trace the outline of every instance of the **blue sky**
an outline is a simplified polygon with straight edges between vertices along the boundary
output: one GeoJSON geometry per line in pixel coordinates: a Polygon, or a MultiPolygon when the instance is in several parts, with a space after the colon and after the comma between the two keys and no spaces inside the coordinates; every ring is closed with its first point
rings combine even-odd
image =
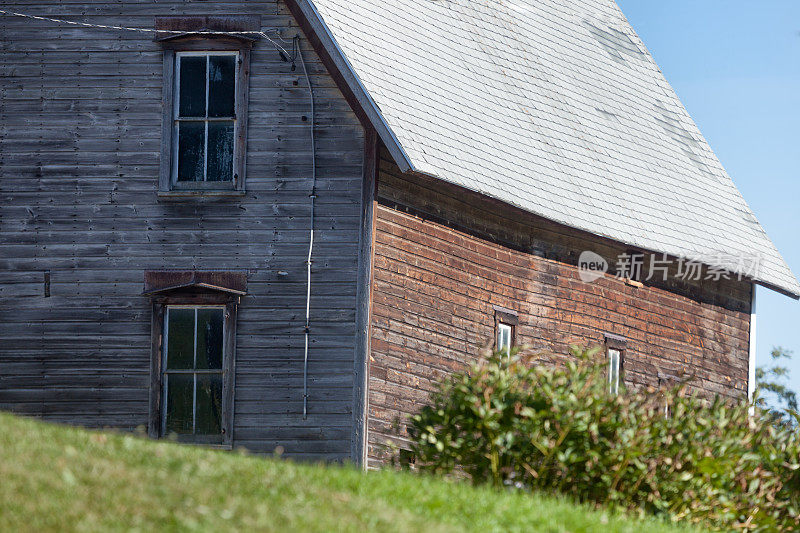
{"type": "MultiPolygon", "coordinates": [[[[616,0],[643,41],[765,229],[794,272],[800,275],[800,0],[668,0],[616,0]]],[[[767,362],[773,345],[794,350],[791,383],[795,390],[800,389],[800,302],[759,287],[757,297],[757,336],[758,364],[767,362]]]]}

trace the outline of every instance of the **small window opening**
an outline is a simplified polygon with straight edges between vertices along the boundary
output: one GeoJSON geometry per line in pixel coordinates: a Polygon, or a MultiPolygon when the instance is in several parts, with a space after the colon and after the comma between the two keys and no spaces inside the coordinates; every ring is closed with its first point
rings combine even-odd
{"type": "Polygon", "coordinates": [[[405,449],[400,449],[397,457],[398,465],[402,468],[411,468],[415,465],[416,461],[415,456],[411,450],[405,449]]]}
{"type": "Polygon", "coordinates": [[[497,352],[502,353],[506,355],[510,355],[513,342],[513,326],[505,323],[500,322],[497,326],[497,337],[496,346],[497,352]]]}
{"type": "Polygon", "coordinates": [[[670,389],[674,389],[680,381],[680,378],[674,375],[663,373],[659,371],[658,374],[658,385],[662,395],[663,401],[663,411],[665,418],[671,418],[672,414],[672,408],[670,402],[670,389]]]}
{"type": "Polygon", "coordinates": [[[616,349],[608,349],[608,378],[609,392],[614,395],[618,394],[619,390],[621,367],[621,362],[622,358],[621,351],[616,349]]]}

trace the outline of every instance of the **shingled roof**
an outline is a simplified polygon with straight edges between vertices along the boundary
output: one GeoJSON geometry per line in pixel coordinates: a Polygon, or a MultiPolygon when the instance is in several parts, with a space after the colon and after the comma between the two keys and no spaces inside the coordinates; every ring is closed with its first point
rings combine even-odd
{"type": "Polygon", "coordinates": [[[386,0],[295,0],[345,75],[401,169],[424,173],[495,198],[546,218],[642,249],[700,260],[745,275],[755,254],[761,262],[753,280],[797,298],[800,284],[776,249],[643,44],[613,0],[386,0]]]}

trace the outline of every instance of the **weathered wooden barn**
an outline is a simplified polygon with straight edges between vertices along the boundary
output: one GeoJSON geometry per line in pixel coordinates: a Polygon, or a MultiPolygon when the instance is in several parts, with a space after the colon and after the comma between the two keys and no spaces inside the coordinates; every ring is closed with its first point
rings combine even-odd
{"type": "Polygon", "coordinates": [[[440,378],[476,359],[484,345],[532,344],[564,358],[569,343],[605,344],[611,387],[655,385],[690,373],[695,388],[710,394],[744,396],[754,383],[755,284],[798,298],[800,286],[613,0],[475,1],[274,0],[209,2],[120,0],[116,2],[10,2],[0,12],[0,296],[4,319],[0,327],[0,409],[89,427],[144,428],[156,439],[172,433],[183,441],[268,452],[281,447],[289,457],[380,463],[387,441],[403,442],[404,429],[394,423],[415,410],[440,378]]]}

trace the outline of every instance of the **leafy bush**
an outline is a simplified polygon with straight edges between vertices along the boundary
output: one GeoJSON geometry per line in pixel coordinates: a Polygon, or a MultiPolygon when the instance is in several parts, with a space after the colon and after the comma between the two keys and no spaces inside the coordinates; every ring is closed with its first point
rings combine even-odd
{"type": "Polygon", "coordinates": [[[466,476],[477,484],[489,483],[529,490],[558,491],[585,502],[616,506],[728,530],[735,528],[745,531],[797,531],[800,527],[800,435],[770,423],[770,416],[759,411],[750,417],[749,405],[721,399],[704,400],[687,393],[683,384],[670,390],[609,394],[603,365],[596,362],[597,349],[583,351],[573,347],[573,359],[565,368],[532,364],[541,354],[521,351],[509,357],[495,354],[469,370],[450,377],[432,398],[432,403],[411,419],[412,454],[419,470],[466,476]]]}

